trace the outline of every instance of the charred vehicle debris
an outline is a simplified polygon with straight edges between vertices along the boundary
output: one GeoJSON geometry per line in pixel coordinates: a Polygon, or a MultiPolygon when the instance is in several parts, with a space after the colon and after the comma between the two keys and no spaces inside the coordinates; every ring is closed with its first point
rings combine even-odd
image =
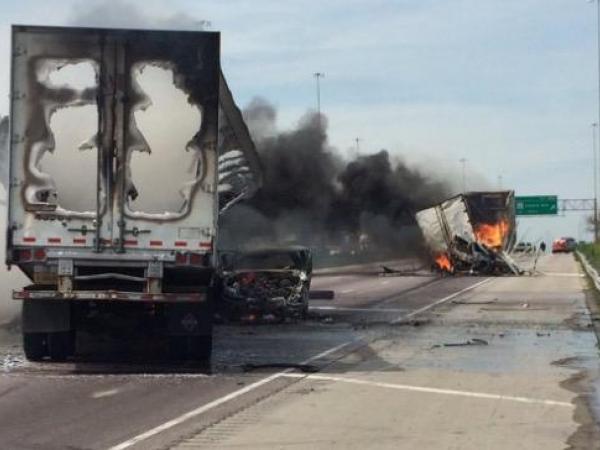
{"type": "Polygon", "coordinates": [[[416,218],[434,262],[433,269],[444,273],[455,274],[462,273],[491,275],[512,274],[519,275],[524,272],[509,255],[516,242],[516,227],[514,197],[514,191],[498,191],[494,192],[470,192],[458,195],[432,207],[416,212],[416,218]]]}
{"type": "Polygon", "coordinates": [[[220,256],[221,262],[219,310],[224,317],[230,320],[272,318],[278,320],[306,318],[307,314],[312,271],[312,258],[311,251],[304,247],[290,247],[262,249],[248,251],[222,252],[220,256]]]}
{"type": "Polygon", "coordinates": [[[17,25],[12,30],[11,99],[6,264],[19,266],[33,284],[12,294],[23,303],[22,325],[24,350],[29,360],[62,360],[76,353],[77,332],[90,328],[104,332],[119,326],[120,335],[128,336],[142,329],[143,335],[162,339],[171,358],[206,361],[211,355],[214,286],[216,282],[216,240],[219,213],[252,194],[262,182],[255,146],[220,69],[220,34],[215,32],[161,31],[117,29],[49,27],[17,25]]]}

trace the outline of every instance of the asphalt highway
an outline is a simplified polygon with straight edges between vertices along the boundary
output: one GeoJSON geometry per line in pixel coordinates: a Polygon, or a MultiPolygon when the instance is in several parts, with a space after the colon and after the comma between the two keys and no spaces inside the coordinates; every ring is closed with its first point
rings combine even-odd
{"type": "MultiPolygon", "coordinates": [[[[375,265],[319,272],[313,280],[313,288],[335,290],[335,300],[311,300],[310,319],[303,323],[217,325],[212,368],[199,369],[139,361],[132,363],[76,361],[60,364],[25,362],[15,334],[5,330],[0,337],[0,356],[4,368],[0,376],[0,448],[20,449],[287,448],[482,448],[480,435],[456,424],[456,415],[473,410],[500,424],[490,436],[499,436],[510,424],[521,423],[529,444],[539,442],[541,448],[564,448],[568,440],[584,444],[582,427],[592,431],[593,401],[582,397],[583,385],[567,385],[573,373],[592,383],[597,366],[596,341],[586,308],[583,279],[571,255],[543,258],[547,274],[524,278],[440,277],[424,271],[407,270],[410,264],[396,264],[410,274],[383,276],[375,265]],[[493,348],[496,341],[502,345],[514,338],[538,356],[526,358],[521,350],[517,356],[525,367],[532,364],[543,386],[529,387],[510,347],[493,348]],[[540,413],[554,424],[550,438],[521,416],[526,412],[530,419],[540,413]],[[535,336],[535,347],[530,341],[532,332],[552,334],[545,340],[535,336]],[[375,408],[366,420],[361,419],[363,408],[375,408]],[[446,344],[463,344],[475,338],[474,345],[455,347],[446,344]],[[482,350],[481,362],[471,358],[482,350]],[[479,306],[464,309],[470,301],[479,306]],[[386,408],[383,418],[377,404],[386,408]],[[575,408],[583,408],[575,419],[575,408]],[[439,430],[440,441],[432,440],[439,430]],[[562,358],[563,364],[551,364],[562,358]]],[[[534,448],[538,446],[504,447],[489,438],[485,448],[534,448]]]]}

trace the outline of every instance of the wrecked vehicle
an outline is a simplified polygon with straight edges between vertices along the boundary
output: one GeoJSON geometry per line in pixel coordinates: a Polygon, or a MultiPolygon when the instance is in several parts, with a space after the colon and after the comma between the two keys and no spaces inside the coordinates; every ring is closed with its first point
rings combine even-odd
{"type": "Polygon", "coordinates": [[[287,248],[264,249],[242,252],[223,252],[221,256],[222,266],[219,310],[230,320],[237,320],[247,318],[261,318],[272,316],[279,320],[290,318],[306,318],[308,311],[308,304],[312,270],[312,256],[309,249],[302,247],[285,247],[287,248]]]}
{"type": "Polygon", "coordinates": [[[18,266],[33,282],[29,287],[13,292],[13,298],[23,301],[22,322],[24,351],[29,360],[63,360],[76,352],[77,333],[84,330],[94,334],[116,332],[125,337],[138,333],[145,339],[157,337],[174,360],[209,360],[211,355],[214,286],[216,277],[216,241],[219,210],[252,194],[260,182],[258,158],[246,126],[220,71],[220,33],[59,27],[12,26],[12,42],[9,197],[6,264],[18,266]]]}
{"type": "Polygon", "coordinates": [[[459,195],[432,207],[417,212],[416,219],[434,261],[434,269],[447,273],[465,272],[483,274],[502,274],[507,273],[518,274],[522,272],[508,254],[515,244],[516,236],[516,227],[514,197],[514,191],[499,191],[497,192],[471,192],[459,195]]]}

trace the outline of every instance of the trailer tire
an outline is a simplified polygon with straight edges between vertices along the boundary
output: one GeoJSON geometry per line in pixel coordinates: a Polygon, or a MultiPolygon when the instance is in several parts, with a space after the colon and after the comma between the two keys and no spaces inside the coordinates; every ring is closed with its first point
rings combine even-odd
{"type": "Polygon", "coordinates": [[[65,361],[70,356],[74,354],[74,336],[72,332],[68,331],[66,332],[56,332],[48,333],[48,351],[51,361],[61,362],[65,361]]]}
{"type": "Polygon", "coordinates": [[[193,342],[193,344],[190,349],[189,355],[191,360],[198,362],[206,363],[210,363],[212,355],[212,335],[206,335],[204,336],[194,336],[190,338],[193,342]]]}
{"type": "Polygon", "coordinates": [[[41,361],[47,353],[47,333],[35,333],[23,332],[23,349],[27,360],[32,361],[41,361]]]}

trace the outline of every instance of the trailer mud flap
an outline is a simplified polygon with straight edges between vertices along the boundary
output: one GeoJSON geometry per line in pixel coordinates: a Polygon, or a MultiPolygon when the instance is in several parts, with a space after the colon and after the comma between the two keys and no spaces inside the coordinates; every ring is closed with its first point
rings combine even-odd
{"type": "Polygon", "coordinates": [[[213,313],[210,302],[203,304],[185,304],[179,303],[166,306],[167,322],[167,333],[170,335],[185,335],[189,336],[200,335],[210,335],[212,331],[213,313]]]}
{"type": "Polygon", "coordinates": [[[65,301],[29,300],[24,300],[22,308],[22,328],[24,333],[47,333],[67,331],[71,331],[71,310],[69,302],[65,301]]]}

